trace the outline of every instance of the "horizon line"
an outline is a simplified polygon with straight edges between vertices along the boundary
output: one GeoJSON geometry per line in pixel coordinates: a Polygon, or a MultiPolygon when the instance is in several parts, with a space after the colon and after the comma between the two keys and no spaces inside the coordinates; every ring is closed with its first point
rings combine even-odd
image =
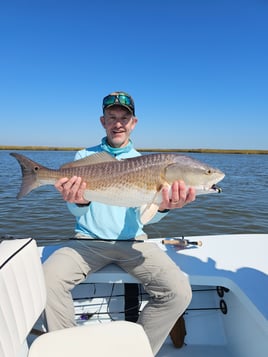
{"type": "MultiPolygon", "coordinates": [[[[136,151],[145,152],[179,152],[202,153],[214,153],[247,154],[268,154],[268,150],[258,149],[220,149],[198,148],[192,148],[188,149],[176,148],[140,148],[136,151]]],[[[80,147],[66,147],[44,146],[33,146],[29,145],[25,146],[11,145],[0,145],[0,150],[24,150],[35,151],[33,150],[40,151],[77,151],[84,148],[80,147]]]]}

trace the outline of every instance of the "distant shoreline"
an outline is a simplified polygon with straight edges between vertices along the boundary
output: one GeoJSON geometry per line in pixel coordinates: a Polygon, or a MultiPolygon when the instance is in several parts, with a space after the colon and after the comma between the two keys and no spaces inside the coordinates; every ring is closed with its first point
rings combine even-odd
{"type": "MultiPolygon", "coordinates": [[[[252,150],[242,149],[244,150],[236,149],[208,149],[204,148],[190,149],[182,149],[176,148],[170,149],[156,148],[152,149],[144,148],[139,148],[138,151],[143,152],[173,152],[196,153],[213,153],[236,154],[268,154],[268,150],[252,150]]],[[[1,145],[0,150],[18,150],[41,151],[77,151],[83,148],[81,147],[61,147],[39,146],[9,146],[1,145]]]]}

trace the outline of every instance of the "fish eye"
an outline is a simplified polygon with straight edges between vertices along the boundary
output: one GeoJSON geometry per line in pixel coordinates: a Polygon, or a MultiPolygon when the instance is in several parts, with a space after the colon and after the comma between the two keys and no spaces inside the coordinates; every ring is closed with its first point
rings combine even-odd
{"type": "Polygon", "coordinates": [[[211,168],[210,170],[209,168],[206,172],[206,174],[210,175],[212,172],[211,168]]]}

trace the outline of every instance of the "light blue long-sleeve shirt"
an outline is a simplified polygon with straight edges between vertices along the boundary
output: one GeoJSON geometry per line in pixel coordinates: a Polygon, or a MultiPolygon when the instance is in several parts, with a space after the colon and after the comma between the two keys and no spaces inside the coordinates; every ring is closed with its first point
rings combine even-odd
{"type": "MultiPolygon", "coordinates": [[[[96,202],[91,202],[90,206],[82,206],[82,207],[72,203],[67,203],[69,210],[76,218],[76,223],[75,230],[76,234],[91,238],[98,238],[116,240],[125,240],[138,238],[140,236],[146,237],[140,218],[139,208],[130,208],[108,205],[96,202]]],[[[117,158],[118,160],[128,158],[139,156],[142,154],[135,150],[131,141],[130,141],[128,145],[122,148],[114,148],[107,145],[106,137],[102,139],[101,144],[96,146],[78,151],[75,156],[75,160],[77,160],[101,151],[106,151],[117,158]]],[[[156,223],[167,214],[158,212],[149,223],[156,223]]]]}

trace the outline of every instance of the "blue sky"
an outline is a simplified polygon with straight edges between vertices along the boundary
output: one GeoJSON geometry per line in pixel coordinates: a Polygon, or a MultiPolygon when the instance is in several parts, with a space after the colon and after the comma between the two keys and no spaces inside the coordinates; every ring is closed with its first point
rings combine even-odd
{"type": "Polygon", "coordinates": [[[135,146],[139,148],[205,148],[240,149],[268,149],[268,0],[262,0],[119,0],[115,1],[57,0],[1,0],[0,5],[0,116],[1,123],[0,145],[30,145],[86,147],[98,143],[104,132],[99,122],[102,98],[111,91],[122,90],[129,92],[134,98],[139,122],[132,136],[135,146]]]}

